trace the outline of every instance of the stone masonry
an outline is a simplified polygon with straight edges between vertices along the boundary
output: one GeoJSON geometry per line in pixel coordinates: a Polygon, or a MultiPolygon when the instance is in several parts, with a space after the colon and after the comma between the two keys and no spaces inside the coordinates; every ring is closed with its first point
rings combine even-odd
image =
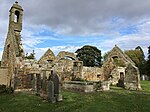
{"type": "MultiPolygon", "coordinates": [[[[41,57],[39,61],[34,60],[25,58],[21,40],[22,23],[23,11],[22,7],[17,3],[19,2],[15,2],[11,8],[9,12],[10,12],[9,19],[9,25],[8,32],[4,48],[0,70],[0,84],[2,84],[13,87],[15,90],[29,89],[36,92],[37,93],[41,94],[42,91],[47,93],[48,90],[53,91],[54,90],[47,87],[53,87],[54,83],[56,83],[51,80],[48,80],[49,76],[51,75],[51,71],[55,71],[60,80],[59,81],[83,80],[90,81],[101,81],[104,86],[107,85],[107,91],[109,88],[109,84],[116,85],[123,87],[127,89],[132,89],[137,90],[141,88],[140,85],[140,81],[138,68],[136,67],[135,66],[134,62],[116,45],[110,52],[106,60],[104,60],[102,67],[84,67],[82,61],[79,61],[74,53],[63,51],[59,52],[57,56],[55,56],[53,52],[49,49],[45,52],[45,54],[41,57]]],[[[53,95],[49,93],[48,93],[51,97],[53,95]]]]}

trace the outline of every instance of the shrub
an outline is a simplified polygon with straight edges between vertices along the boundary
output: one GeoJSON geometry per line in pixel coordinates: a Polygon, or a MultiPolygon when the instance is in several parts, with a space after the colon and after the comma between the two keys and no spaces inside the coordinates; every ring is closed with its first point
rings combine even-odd
{"type": "Polygon", "coordinates": [[[0,85],[0,94],[6,93],[7,94],[13,93],[14,91],[15,90],[11,87],[7,87],[6,85],[0,85]]]}

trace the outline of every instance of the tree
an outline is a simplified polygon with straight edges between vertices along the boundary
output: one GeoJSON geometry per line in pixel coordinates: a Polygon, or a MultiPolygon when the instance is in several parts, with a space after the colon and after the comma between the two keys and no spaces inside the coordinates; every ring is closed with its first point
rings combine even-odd
{"type": "Polygon", "coordinates": [[[102,57],[101,56],[101,52],[98,48],[93,46],[86,45],[76,51],[77,55],[77,58],[81,61],[83,61],[83,65],[86,66],[91,66],[91,67],[95,66],[99,66],[100,68],[101,64],[101,61],[102,57]]]}
{"type": "Polygon", "coordinates": [[[25,57],[27,59],[35,59],[35,56],[34,49],[32,53],[29,54],[31,55],[28,55],[28,52],[25,57]]]}
{"type": "Polygon", "coordinates": [[[104,62],[107,58],[110,52],[109,50],[108,52],[106,52],[103,56],[103,60],[104,62]]]}
{"type": "Polygon", "coordinates": [[[145,74],[145,64],[146,62],[143,50],[141,50],[143,49],[139,46],[134,49],[136,50],[128,50],[124,52],[131,58],[131,59],[139,69],[139,70],[141,74],[145,74]]]}
{"type": "Polygon", "coordinates": [[[0,67],[1,65],[1,60],[0,62],[0,67]]]}
{"type": "Polygon", "coordinates": [[[149,77],[150,75],[150,45],[148,48],[148,60],[146,62],[146,73],[149,77]]]}

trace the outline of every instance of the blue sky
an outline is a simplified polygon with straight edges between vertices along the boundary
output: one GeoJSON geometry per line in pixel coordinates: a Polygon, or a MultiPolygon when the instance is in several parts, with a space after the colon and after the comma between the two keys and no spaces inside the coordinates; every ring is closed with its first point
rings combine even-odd
{"type": "MultiPolygon", "coordinates": [[[[128,0],[124,1],[118,0],[113,1],[107,0],[60,0],[44,0],[44,2],[41,0],[35,1],[37,0],[32,0],[28,1],[24,0],[19,0],[19,5],[20,3],[24,10],[23,21],[23,29],[21,33],[22,37],[23,46],[26,52],[30,53],[34,49],[35,51],[37,60],[43,55],[45,51],[49,48],[56,54],[61,51],[66,51],[75,52],[79,48],[85,45],[92,45],[98,47],[102,51],[102,55],[112,49],[114,45],[118,45],[122,50],[128,50],[133,49],[138,46],[141,46],[145,53],[146,56],[147,52],[147,47],[150,46],[150,12],[149,14],[150,6],[150,0],[141,1],[137,0],[131,0],[133,1],[128,0]]],[[[0,15],[0,58],[1,58],[3,50],[4,43],[6,38],[8,27],[8,18],[9,12],[8,12],[14,1],[0,0],[0,10],[4,10],[0,15]]]]}

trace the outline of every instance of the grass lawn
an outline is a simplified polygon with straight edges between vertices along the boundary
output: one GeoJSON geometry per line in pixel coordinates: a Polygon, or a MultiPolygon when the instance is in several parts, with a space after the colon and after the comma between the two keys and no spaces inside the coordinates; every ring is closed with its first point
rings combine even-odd
{"type": "Polygon", "coordinates": [[[0,112],[150,112],[150,81],[142,81],[141,83],[143,90],[141,91],[132,91],[124,90],[120,88],[112,87],[111,91],[105,92],[97,92],[88,94],[82,93],[77,93],[73,92],[63,91],[63,98],[64,96],[63,102],[59,102],[54,104],[52,104],[46,101],[35,95],[24,94],[19,93],[21,94],[1,95],[0,98],[0,112]]]}

